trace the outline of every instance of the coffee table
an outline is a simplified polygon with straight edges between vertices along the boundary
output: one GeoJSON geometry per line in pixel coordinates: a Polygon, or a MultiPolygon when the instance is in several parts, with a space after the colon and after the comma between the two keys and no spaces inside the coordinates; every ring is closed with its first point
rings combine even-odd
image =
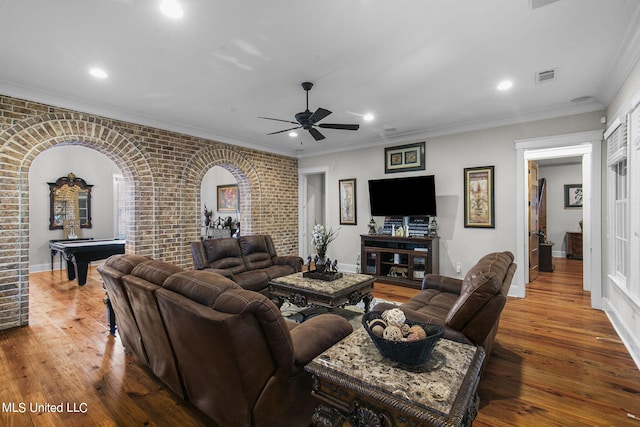
{"type": "Polygon", "coordinates": [[[470,426],[478,410],[478,400],[476,392],[480,370],[485,354],[481,348],[440,338],[426,363],[418,366],[409,367],[382,357],[363,328],[359,328],[350,335],[311,361],[304,368],[313,375],[312,393],[321,403],[314,412],[313,419],[314,426],[340,426],[344,424],[359,426],[470,426]]]}
{"type": "Polygon", "coordinates": [[[269,296],[280,309],[285,299],[301,308],[310,305],[324,307],[330,311],[338,307],[342,307],[348,304],[355,305],[360,301],[364,302],[366,312],[368,312],[372,296],[374,277],[368,275],[352,273],[345,273],[341,278],[331,281],[302,277],[304,273],[300,272],[274,279],[269,282],[269,296]]]}

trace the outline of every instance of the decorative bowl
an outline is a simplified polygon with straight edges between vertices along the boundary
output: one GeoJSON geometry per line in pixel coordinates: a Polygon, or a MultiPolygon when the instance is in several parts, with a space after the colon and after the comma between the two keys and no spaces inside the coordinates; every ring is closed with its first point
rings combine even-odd
{"type": "Polygon", "coordinates": [[[385,339],[373,333],[369,327],[370,321],[378,318],[382,319],[382,312],[376,311],[372,311],[363,315],[362,322],[364,328],[371,338],[375,346],[382,356],[403,364],[413,366],[422,364],[426,361],[437,342],[444,335],[444,328],[439,325],[427,324],[406,320],[406,324],[410,326],[418,325],[422,327],[426,333],[426,338],[412,341],[393,341],[385,339]]]}

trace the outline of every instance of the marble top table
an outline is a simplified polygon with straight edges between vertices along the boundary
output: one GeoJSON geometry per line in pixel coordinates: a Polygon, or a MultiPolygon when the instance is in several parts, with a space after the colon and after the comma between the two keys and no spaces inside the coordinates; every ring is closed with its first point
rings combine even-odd
{"type": "Polygon", "coordinates": [[[362,274],[346,273],[341,278],[331,281],[302,277],[304,273],[300,272],[274,279],[269,282],[269,291],[270,297],[279,308],[285,299],[300,307],[311,305],[325,307],[331,309],[349,304],[354,305],[362,300],[365,304],[365,312],[369,312],[369,306],[372,299],[371,292],[373,288],[374,277],[362,274]]]}
{"type": "Polygon", "coordinates": [[[475,417],[477,409],[476,391],[481,364],[484,359],[484,349],[444,339],[439,340],[427,361],[421,365],[410,367],[382,357],[363,328],[359,329],[311,361],[304,369],[313,374],[313,395],[323,403],[315,410],[313,422],[317,425],[341,425],[347,420],[355,425],[412,425],[451,426],[470,425],[475,417]]]}

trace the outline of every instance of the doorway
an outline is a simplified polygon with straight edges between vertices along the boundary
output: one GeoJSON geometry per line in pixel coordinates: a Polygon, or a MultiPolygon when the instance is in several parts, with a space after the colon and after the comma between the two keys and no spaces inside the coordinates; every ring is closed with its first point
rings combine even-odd
{"type": "Polygon", "coordinates": [[[299,204],[300,208],[299,223],[299,255],[306,260],[309,255],[315,252],[311,242],[312,229],[316,223],[320,224],[324,224],[327,216],[326,209],[326,183],[328,167],[319,167],[317,168],[308,168],[299,170],[299,204]]]}
{"type": "MultiPolygon", "coordinates": [[[[583,289],[591,292],[591,304],[593,308],[602,309],[601,249],[601,160],[601,131],[592,131],[561,136],[515,141],[517,153],[517,181],[516,198],[517,230],[516,262],[520,265],[528,265],[529,242],[528,219],[528,161],[535,160],[574,157],[580,157],[582,166],[583,203],[583,289]]],[[[527,268],[519,268],[516,274],[516,284],[513,296],[526,297],[527,268]]]]}

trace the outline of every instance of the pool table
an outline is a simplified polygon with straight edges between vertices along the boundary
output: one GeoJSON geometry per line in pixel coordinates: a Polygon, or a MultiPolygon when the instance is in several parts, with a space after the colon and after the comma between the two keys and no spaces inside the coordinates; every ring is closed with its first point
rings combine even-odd
{"type": "Polygon", "coordinates": [[[77,278],[79,286],[86,285],[88,266],[91,261],[105,259],[115,254],[125,254],[125,240],[109,239],[96,239],[94,240],[62,241],[48,243],[53,254],[54,251],[60,252],[67,262],[67,271],[69,280],[73,280],[77,278]]]}

